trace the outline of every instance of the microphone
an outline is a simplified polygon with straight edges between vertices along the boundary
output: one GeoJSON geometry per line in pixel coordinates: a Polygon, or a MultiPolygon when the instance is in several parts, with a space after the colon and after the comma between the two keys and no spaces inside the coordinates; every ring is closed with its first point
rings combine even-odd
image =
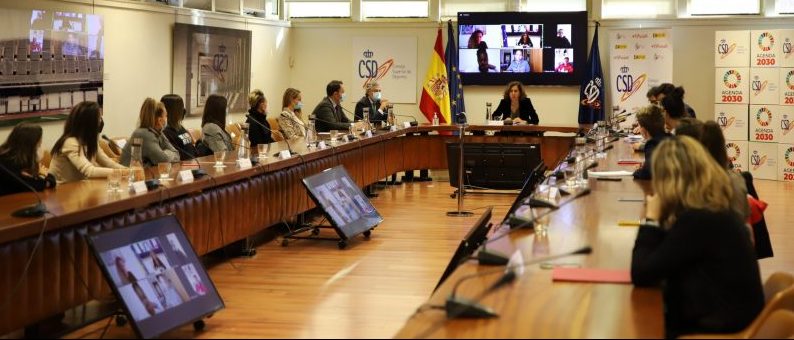
{"type": "MultiPolygon", "coordinates": [[[[267,130],[271,133],[271,136],[273,134],[273,130],[270,128],[259,122],[252,117],[251,117],[250,113],[246,113],[245,117],[259,126],[267,130]]],[[[295,152],[291,149],[291,145],[288,138],[284,138],[284,142],[286,143],[288,150],[289,151],[291,155],[296,155],[299,154],[295,152]]],[[[278,154],[277,152],[274,156],[275,156],[279,155],[278,154]]]]}
{"type": "Polygon", "coordinates": [[[189,151],[181,146],[180,145],[172,144],[173,146],[188,155],[191,156],[191,160],[193,160],[196,164],[198,168],[196,169],[191,169],[192,174],[195,179],[198,179],[208,174],[205,170],[201,169],[200,164],[197,159],[197,155],[193,154],[189,151]]]}
{"type": "MultiPolygon", "coordinates": [[[[309,120],[314,120],[322,122],[329,124],[336,124],[340,122],[332,122],[325,120],[317,118],[316,115],[311,115],[310,117],[309,115],[309,120]]],[[[349,128],[346,134],[349,138],[350,140],[354,140],[358,138],[356,136],[349,133],[349,128]]],[[[351,124],[353,123],[349,123],[347,124],[351,124]]]]}
{"type": "MultiPolygon", "coordinates": [[[[418,122],[416,118],[414,116],[404,115],[395,114],[393,113],[394,116],[399,117],[411,118],[413,120],[410,123],[411,126],[418,126],[418,122]]],[[[460,113],[463,114],[465,113],[460,113]]]]}
{"type": "Polygon", "coordinates": [[[116,142],[109,138],[104,134],[103,135],[102,133],[101,138],[108,142],[111,147],[113,150],[115,152],[119,154],[121,153],[121,149],[116,142]]]}
{"type": "Polygon", "coordinates": [[[37,190],[3,165],[0,163],[0,168],[1,168],[18,182],[20,183],[33,193],[38,201],[36,204],[16,210],[12,212],[12,216],[17,217],[42,217],[49,212],[40,195],[37,190]]]}
{"type": "Polygon", "coordinates": [[[546,262],[573,255],[582,255],[592,253],[592,247],[585,246],[569,252],[532,259],[526,262],[512,265],[505,268],[475,273],[464,276],[457,280],[450,295],[447,299],[445,304],[445,308],[447,319],[464,318],[489,318],[499,316],[493,310],[480,304],[478,302],[491,293],[515,280],[517,277],[516,269],[531,266],[542,262],[546,262]],[[461,298],[457,296],[457,290],[463,282],[476,278],[493,274],[503,272],[502,276],[479,294],[476,298],[472,299],[461,298]]]}

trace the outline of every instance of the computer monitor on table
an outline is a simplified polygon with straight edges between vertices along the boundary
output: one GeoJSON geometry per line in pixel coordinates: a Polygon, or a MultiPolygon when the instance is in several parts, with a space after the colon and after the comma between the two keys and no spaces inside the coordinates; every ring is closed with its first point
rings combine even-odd
{"type": "Polygon", "coordinates": [[[486,239],[487,235],[493,225],[489,223],[492,216],[492,207],[488,207],[486,210],[468,232],[459,245],[434,290],[437,290],[440,285],[452,274],[457,267],[473,254],[486,239]]]}

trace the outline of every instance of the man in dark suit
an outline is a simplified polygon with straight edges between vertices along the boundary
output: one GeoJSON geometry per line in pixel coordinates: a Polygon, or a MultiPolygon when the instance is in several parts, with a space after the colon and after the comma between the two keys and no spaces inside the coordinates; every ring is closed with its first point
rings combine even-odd
{"type": "Polygon", "coordinates": [[[387,117],[386,109],[388,104],[388,101],[381,98],[381,86],[376,82],[367,83],[365,94],[357,103],[354,112],[355,120],[360,120],[364,119],[364,109],[367,108],[369,113],[369,121],[372,123],[386,121],[387,117]]]}
{"type": "Polygon", "coordinates": [[[323,98],[313,111],[312,116],[316,117],[316,132],[328,132],[331,130],[342,130],[346,132],[349,128],[351,122],[344,113],[341,104],[345,96],[344,95],[345,90],[342,81],[334,80],[327,85],[326,90],[327,97],[323,98]]]}

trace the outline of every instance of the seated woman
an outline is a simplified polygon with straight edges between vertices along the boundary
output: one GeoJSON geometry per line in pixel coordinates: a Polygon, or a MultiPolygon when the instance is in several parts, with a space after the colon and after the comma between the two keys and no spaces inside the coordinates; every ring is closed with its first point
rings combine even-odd
{"type": "Polygon", "coordinates": [[[527,47],[531,48],[534,47],[532,42],[527,32],[523,32],[521,36],[516,45],[516,46],[527,47]]]}
{"type": "Polygon", "coordinates": [[[503,98],[500,102],[497,108],[492,115],[492,119],[499,120],[507,118],[511,118],[514,123],[526,123],[535,125],[539,124],[539,119],[530,99],[527,96],[521,83],[517,81],[513,81],[508,84],[504,92],[503,98]]]}
{"type": "Polygon", "coordinates": [[[206,101],[202,118],[202,125],[203,141],[212,152],[227,151],[233,151],[232,138],[225,129],[227,111],[227,101],[225,97],[213,94],[208,97],[206,101]]]}
{"type": "Polygon", "coordinates": [[[161,97],[161,102],[165,107],[168,117],[167,122],[167,126],[163,129],[163,133],[166,137],[172,146],[173,146],[179,151],[180,160],[187,160],[202,156],[198,151],[196,147],[195,142],[191,134],[183,127],[182,122],[185,116],[186,111],[183,99],[179,95],[173,94],[169,94],[161,97]]]}
{"type": "Polygon", "coordinates": [[[663,109],[667,129],[671,134],[676,134],[676,129],[681,119],[689,117],[689,115],[686,111],[686,107],[683,101],[684,93],[684,89],[681,87],[676,87],[670,94],[663,97],[660,102],[663,109]]]}
{"type": "Polygon", "coordinates": [[[742,330],[752,322],[764,306],[764,296],[758,264],[748,231],[743,222],[731,207],[732,198],[736,195],[725,169],[716,163],[698,141],[686,136],[665,139],[655,150],[652,165],[652,187],[655,194],[646,198],[646,218],[639,229],[632,254],[631,277],[635,286],[655,286],[662,282],[666,337],[671,338],[693,333],[730,333],[742,330]]]}
{"type": "MultiPolygon", "coordinates": [[[[180,158],[179,152],[172,146],[162,131],[165,127],[167,122],[167,115],[165,107],[162,102],[158,102],[151,98],[146,98],[140,110],[139,122],[139,126],[132,134],[129,140],[131,141],[137,138],[142,139],[141,154],[144,165],[148,167],[155,166],[160,163],[171,162],[178,162],[180,158]]],[[[132,143],[128,142],[123,148],[120,163],[129,167],[131,160],[131,155],[132,143]]]]}
{"type": "Polygon", "coordinates": [[[267,120],[267,100],[262,91],[257,89],[253,91],[249,94],[249,102],[250,108],[248,112],[248,117],[246,122],[249,125],[248,136],[250,143],[252,149],[261,144],[269,144],[275,142],[272,137],[270,125],[267,120]]]}
{"type": "Polygon", "coordinates": [[[104,126],[101,109],[96,102],[82,102],[73,107],[64,125],[64,131],[62,135],[56,142],[51,151],[52,157],[49,173],[55,176],[57,182],[70,182],[82,180],[88,178],[105,178],[112,173],[112,169],[125,169],[127,168],[110,159],[98,145],[98,137],[104,126]]]}
{"type": "Polygon", "coordinates": [[[41,147],[43,131],[40,126],[22,122],[15,126],[4,143],[0,147],[0,191],[0,195],[4,195],[30,191],[29,186],[38,191],[55,187],[56,181],[54,176],[46,173],[46,169],[39,165],[44,152],[41,147]]]}
{"type": "Polygon", "coordinates": [[[303,106],[301,101],[302,97],[299,90],[293,88],[289,88],[284,92],[282,104],[283,109],[278,119],[278,123],[285,138],[290,139],[298,137],[304,137],[306,128],[304,123],[298,115],[303,106]]]}
{"type": "Polygon", "coordinates": [[[641,167],[635,171],[633,175],[635,179],[641,179],[646,180],[651,179],[651,161],[654,148],[664,139],[670,136],[665,131],[665,123],[662,111],[658,106],[650,105],[640,109],[637,114],[637,119],[640,129],[640,133],[646,142],[644,148],[645,161],[641,167]]]}

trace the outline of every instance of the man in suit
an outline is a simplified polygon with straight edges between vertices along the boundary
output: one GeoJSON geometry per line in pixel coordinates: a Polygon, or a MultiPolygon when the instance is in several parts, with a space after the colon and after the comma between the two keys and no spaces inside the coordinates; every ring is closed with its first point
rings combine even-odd
{"type": "Polygon", "coordinates": [[[364,119],[364,109],[367,108],[369,113],[369,121],[372,123],[386,121],[387,117],[386,109],[388,105],[388,101],[381,98],[381,86],[376,82],[367,83],[365,94],[357,103],[354,112],[355,120],[360,120],[364,119]]]}
{"type": "Polygon", "coordinates": [[[323,98],[313,111],[312,116],[316,117],[316,132],[328,132],[331,130],[341,130],[346,131],[349,129],[351,122],[344,113],[340,103],[344,100],[345,89],[342,82],[337,80],[330,81],[326,88],[327,97],[323,98]]]}

